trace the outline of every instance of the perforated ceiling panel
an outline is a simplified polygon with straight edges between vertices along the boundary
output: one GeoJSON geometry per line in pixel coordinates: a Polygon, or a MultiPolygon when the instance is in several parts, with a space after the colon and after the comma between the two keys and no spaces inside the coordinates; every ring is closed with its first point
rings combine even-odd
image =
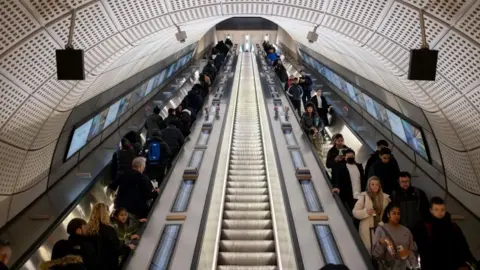
{"type": "Polygon", "coordinates": [[[13,0],[0,2],[0,122],[1,166],[0,195],[31,188],[38,179],[44,177],[49,165],[47,161],[34,164],[39,152],[48,160],[55,142],[71,110],[78,105],[150,66],[187,45],[200,39],[204,33],[220,21],[233,16],[262,16],[273,21],[288,32],[296,40],[302,43],[397,95],[409,100],[423,109],[441,146],[441,150],[448,177],[466,192],[480,194],[477,164],[480,141],[479,111],[480,105],[480,29],[480,1],[468,0],[444,1],[410,0],[317,0],[265,0],[261,1],[211,0],[13,0]],[[420,45],[418,7],[425,7],[426,33],[431,46],[440,51],[436,83],[406,81],[410,49],[420,45]],[[85,51],[86,77],[85,81],[57,82],[55,65],[54,50],[65,46],[70,16],[69,12],[72,7],[77,8],[74,44],[85,51]],[[173,23],[177,24],[188,34],[187,43],[179,44],[175,38],[176,29],[173,23]],[[319,40],[313,44],[307,43],[306,34],[318,25],[319,40]],[[19,174],[24,160],[25,171],[19,174]]]}

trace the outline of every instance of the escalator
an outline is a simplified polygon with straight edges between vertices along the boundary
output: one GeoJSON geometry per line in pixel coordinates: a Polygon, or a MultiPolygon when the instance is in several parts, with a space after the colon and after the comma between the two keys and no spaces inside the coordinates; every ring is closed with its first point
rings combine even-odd
{"type": "Polygon", "coordinates": [[[244,53],[243,63],[240,75],[241,79],[234,118],[234,125],[229,162],[227,185],[225,192],[217,268],[221,270],[245,269],[272,270],[277,268],[277,262],[275,244],[275,236],[271,213],[270,195],[267,178],[259,116],[259,111],[255,87],[249,83],[248,76],[253,78],[252,59],[249,53],[244,53]]]}

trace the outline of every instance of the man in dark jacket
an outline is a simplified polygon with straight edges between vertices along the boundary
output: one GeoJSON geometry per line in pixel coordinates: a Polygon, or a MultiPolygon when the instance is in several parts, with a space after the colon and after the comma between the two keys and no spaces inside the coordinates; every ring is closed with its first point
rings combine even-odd
{"type": "Polygon", "coordinates": [[[467,263],[475,263],[475,259],[471,252],[465,237],[458,225],[452,222],[450,215],[446,210],[444,200],[438,197],[433,197],[430,201],[430,214],[426,219],[426,221],[421,223],[418,229],[415,238],[420,256],[422,270],[439,270],[437,269],[454,270],[463,269],[468,270],[467,263]]]}
{"type": "MultiPolygon", "coordinates": [[[[171,151],[171,161],[174,159],[178,153],[180,149],[184,143],[184,137],[182,133],[178,127],[180,126],[180,128],[182,124],[179,119],[175,119],[174,121],[169,122],[169,124],[166,129],[162,130],[161,133],[163,139],[169,147],[171,151]]],[[[170,161],[170,163],[169,168],[171,164],[171,162],[170,161]]]]}
{"type": "Polygon", "coordinates": [[[163,122],[163,118],[160,115],[160,109],[157,105],[153,110],[153,114],[149,115],[146,120],[145,127],[147,130],[147,138],[149,138],[150,137],[152,132],[154,129],[158,129],[160,130],[164,128],[165,128],[165,126],[163,122]]]}
{"type": "Polygon", "coordinates": [[[382,188],[384,193],[391,195],[393,191],[398,188],[398,178],[400,170],[397,162],[392,160],[392,154],[390,148],[382,148],[379,152],[380,160],[376,161],[371,167],[368,173],[368,177],[377,176],[380,180],[382,184],[382,188]]]}
{"type": "Polygon", "coordinates": [[[51,261],[43,263],[40,269],[79,269],[94,270],[98,268],[99,258],[98,258],[96,249],[87,236],[87,222],[80,218],[74,218],[67,224],[67,232],[69,236],[68,240],[60,240],[56,242],[52,250],[52,254],[51,261]]]}
{"type": "Polygon", "coordinates": [[[173,108],[169,108],[168,111],[168,115],[165,119],[164,121],[165,127],[168,127],[172,122],[177,120],[177,118],[175,114],[175,109],[173,108]]]}
{"type": "Polygon", "coordinates": [[[226,58],[226,55],[222,53],[218,53],[213,60],[214,62],[215,68],[216,66],[217,71],[219,71],[223,64],[226,58]]]}
{"type": "Polygon", "coordinates": [[[298,83],[298,78],[294,78],[296,79],[293,79],[292,84],[287,91],[287,94],[290,98],[295,111],[296,110],[299,116],[301,116],[302,115],[301,110],[301,101],[303,93],[303,89],[302,88],[298,83]]]}
{"type": "Polygon", "coordinates": [[[345,156],[343,152],[344,150],[348,148],[344,143],[344,139],[342,134],[338,133],[333,136],[332,139],[334,145],[332,147],[328,152],[327,154],[326,167],[332,169],[332,174],[334,169],[337,164],[344,161],[345,160],[345,156]]]}
{"type": "Polygon", "coordinates": [[[399,173],[399,189],[393,191],[390,197],[392,202],[399,206],[401,215],[400,218],[400,224],[407,227],[412,233],[419,223],[424,220],[429,214],[429,202],[427,197],[424,191],[411,185],[411,175],[407,172],[403,171],[399,173]]]}
{"type": "Polygon", "coordinates": [[[328,112],[330,107],[332,107],[328,103],[326,99],[322,94],[322,89],[318,88],[315,95],[311,98],[309,102],[313,104],[314,104],[315,107],[319,116],[322,121],[324,126],[328,126],[329,125],[328,116],[328,112]]]}
{"type": "Polygon", "coordinates": [[[8,268],[7,266],[10,260],[12,253],[11,247],[9,242],[5,240],[0,239],[0,270],[8,270],[8,268]]]}
{"type": "Polygon", "coordinates": [[[203,105],[203,99],[199,91],[198,90],[199,88],[202,89],[202,86],[199,84],[195,84],[192,88],[188,93],[186,97],[187,105],[189,107],[195,110],[195,112],[196,112],[200,111],[203,105]]]}
{"type": "MultiPolygon", "coordinates": [[[[365,166],[365,170],[367,173],[370,172],[371,166],[381,159],[380,158],[379,151],[383,148],[388,148],[389,146],[388,142],[385,140],[381,140],[377,141],[377,150],[373,153],[370,156],[365,166]]],[[[391,162],[397,164],[398,167],[398,164],[396,160],[392,154],[391,156],[391,162]]]]}
{"type": "Polygon", "coordinates": [[[147,157],[147,174],[151,180],[155,179],[158,183],[160,185],[164,178],[166,169],[170,163],[172,154],[170,148],[164,140],[160,131],[156,129],[153,133],[152,138],[146,143],[147,157]],[[152,156],[149,152],[151,151],[151,147],[153,143],[158,143],[160,148],[159,149],[160,155],[158,160],[152,160],[152,156]]]}
{"type": "Polygon", "coordinates": [[[301,70],[300,73],[301,75],[299,84],[302,88],[303,89],[303,93],[302,98],[303,106],[306,107],[306,105],[311,98],[311,94],[312,90],[313,82],[310,76],[306,75],[305,71],[301,70]]]}
{"type": "Polygon", "coordinates": [[[117,195],[115,199],[115,207],[117,208],[122,207],[139,219],[146,218],[149,211],[149,206],[148,204],[151,199],[155,199],[158,194],[159,190],[158,188],[154,188],[148,177],[143,174],[146,167],[146,159],[142,157],[138,157],[134,159],[132,166],[133,169],[121,179],[117,195]]]}
{"type": "Polygon", "coordinates": [[[282,61],[278,61],[277,63],[278,64],[274,66],[274,70],[277,76],[282,83],[283,84],[285,84],[286,83],[288,79],[288,75],[285,66],[280,62],[282,61]]]}
{"type": "Polygon", "coordinates": [[[349,148],[344,150],[345,159],[338,162],[337,167],[333,172],[331,180],[333,189],[332,191],[338,193],[343,203],[347,206],[349,211],[353,210],[353,208],[360,195],[360,193],[366,189],[366,183],[367,183],[362,165],[356,162],[355,157],[355,152],[349,148]]]}
{"type": "Polygon", "coordinates": [[[112,162],[112,167],[117,169],[112,182],[109,186],[110,189],[114,191],[118,188],[119,180],[123,175],[131,170],[131,165],[133,160],[137,155],[133,147],[128,139],[122,138],[120,145],[120,149],[113,155],[112,162]]]}

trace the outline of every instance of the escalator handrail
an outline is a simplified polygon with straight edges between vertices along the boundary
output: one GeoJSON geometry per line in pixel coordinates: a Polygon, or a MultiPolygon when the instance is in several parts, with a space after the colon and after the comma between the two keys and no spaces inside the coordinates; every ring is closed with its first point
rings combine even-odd
{"type": "MultiPolygon", "coordinates": [[[[352,217],[347,210],[338,193],[332,192],[332,196],[333,196],[346,223],[351,235],[359,249],[364,260],[369,269],[373,269],[373,265],[371,261],[371,257],[368,252],[356,228],[353,223],[349,221],[353,218],[352,217]]],[[[330,189],[334,189],[331,183],[331,178],[328,173],[323,163],[318,154],[313,154],[325,179],[330,189]]],[[[310,140],[306,140],[312,152],[315,153],[315,149],[313,144],[310,140]]],[[[300,118],[292,109],[291,111],[297,121],[300,122],[300,118]]],[[[288,97],[287,101],[290,107],[293,108],[293,105],[288,97]]],[[[279,81],[280,83],[278,76],[274,75],[278,87],[279,81]]],[[[262,50],[262,56],[265,56],[265,52],[262,50]]],[[[284,90],[281,86],[282,90],[284,93],[284,90]]],[[[296,67],[294,68],[298,71],[296,67]]]]}

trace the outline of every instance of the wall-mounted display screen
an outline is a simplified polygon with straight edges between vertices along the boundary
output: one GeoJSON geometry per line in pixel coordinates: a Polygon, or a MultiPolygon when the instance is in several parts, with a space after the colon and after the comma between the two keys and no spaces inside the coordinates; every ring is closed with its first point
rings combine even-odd
{"type": "Polygon", "coordinates": [[[94,137],[100,133],[103,129],[107,117],[108,111],[108,109],[107,109],[96,115],[93,119],[90,131],[87,140],[89,141],[94,137]]]}
{"type": "Polygon", "coordinates": [[[365,106],[367,110],[375,119],[379,120],[375,106],[372,99],[367,95],[363,94],[362,95],[365,102],[365,106]]]}
{"type": "Polygon", "coordinates": [[[168,70],[167,77],[167,78],[171,78],[169,77],[173,74],[175,67],[175,63],[171,65],[168,70]]]}
{"type": "Polygon", "coordinates": [[[301,52],[300,55],[304,61],[319,72],[328,81],[341,91],[348,95],[354,102],[358,104],[384,126],[416,151],[419,155],[428,160],[428,154],[422,134],[421,130],[400,117],[400,116],[387,109],[382,105],[374,100],[368,95],[359,90],[358,88],[346,81],[335,73],[304,52],[301,52]]]}
{"type": "Polygon", "coordinates": [[[425,158],[428,159],[428,157],[425,145],[421,131],[409,123],[402,119],[402,123],[406,138],[407,142],[411,147],[415,149],[415,151],[425,158]]]}
{"type": "Polygon", "coordinates": [[[122,99],[110,106],[103,128],[104,129],[107,127],[116,120],[118,113],[120,105],[123,99],[122,99]]]}
{"type": "Polygon", "coordinates": [[[403,129],[402,119],[395,114],[388,110],[386,110],[387,112],[388,117],[392,132],[400,138],[405,142],[407,142],[407,140],[405,134],[404,127],[403,129]]]}
{"type": "Polygon", "coordinates": [[[147,88],[145,92],[144,96],[148,95],[152,90],[154,87],[155,78],[156,77],[152,78],[148,81],[147,88]]]}
{"type": "Polygon", "coordinates": [[[182,68],[191,58],[194,52],[193,50],[179,59],[175,62],[135,88],[134,90],[115,102],[111,106],[87,121],[83,124],[76,128],[73,132],[72,138],[69,143],[66,159],[70,158],[75,153],[85,146],[85,144],[103,131],[107,127],[115,121],[130,108],[149,94],[158,86],[160,86],[167,78],[171,77],[176,70],[182,68]]]}
{"type": "Polygon", "coordinates": [[[67,154],[67,158],[69,158],[86,144],[89,133],[93,120],[94,119],[91,119],[79,127],[75,129],[75,130],[71,139],[70,146],[67,154]]]}

